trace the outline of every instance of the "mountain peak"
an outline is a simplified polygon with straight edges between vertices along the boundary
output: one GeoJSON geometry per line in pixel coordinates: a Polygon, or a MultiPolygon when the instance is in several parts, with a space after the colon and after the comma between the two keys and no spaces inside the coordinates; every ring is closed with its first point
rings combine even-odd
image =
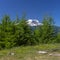
{"type": "Polygon", "coordinates": [[[29,26],[35,26],[44,25],[38,21],[40,20],[34,19],[28,19],[27,22],[29,26]]]}

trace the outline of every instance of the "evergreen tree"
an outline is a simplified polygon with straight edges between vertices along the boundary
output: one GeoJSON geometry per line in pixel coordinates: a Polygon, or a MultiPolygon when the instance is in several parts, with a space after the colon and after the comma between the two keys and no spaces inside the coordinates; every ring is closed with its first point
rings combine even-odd
{"type": "Polygon", "coordinates": [[[54,34],[55,34],[54,30],[54,26],[53,19],[51,17],[47,17],[45,18],[44,19],[42,23],[43,23],[43,24],[41,28],[42,29],[41,42],[42,43],[47,43],[50,42],[48,43],[52,42],[53,38],[54,40],[54,34]]]}
{"type": "Polygon", "coordinates": [[[23,18],[23,20],[22,18],[17,26],[16,37],[17,35],[17,44],[20,45],[26,45],[29,44],[27,45],[32,44],[30,42],[31,38],[30,40],[31,36],[30,38],[31,31],[30,28],[27,23],[26,19],[23,18]]]}
{"type": "Polygon", "coordinates": [[[9,16],[7,15],[6,15],[2,18],[1,31],[1,38],[0,42],[3,43],[2,49],[3,48],[9,48],[13,46],[11,45],[15,45],[14,44],[12,37],[13,36],[12,33],[11,21],[9,16]]]}

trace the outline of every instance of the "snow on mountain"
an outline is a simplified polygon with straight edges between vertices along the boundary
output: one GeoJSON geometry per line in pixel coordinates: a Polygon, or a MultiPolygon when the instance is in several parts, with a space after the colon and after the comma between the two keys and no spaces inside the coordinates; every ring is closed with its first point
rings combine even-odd
{"type": "MultiPolygon", "coordinates": [[[[44,25],[37,20],[37,19],[28,19],[27,22],[28,25],[31,26],[35,26],[44,25]]],[[[18,25],[20,23],[15,23],[15,25],[18,25]]]]}
{"type": "Polygon", "coordinates": [[[27,22],[29,26],[35,26],[44,25],[41,23],[36,19],[28,19],[27,22]]]}

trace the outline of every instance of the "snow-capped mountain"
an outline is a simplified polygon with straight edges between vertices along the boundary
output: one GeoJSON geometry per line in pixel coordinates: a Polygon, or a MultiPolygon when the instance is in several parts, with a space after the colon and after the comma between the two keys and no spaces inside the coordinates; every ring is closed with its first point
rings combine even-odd
{"type": "MultiPolygon", "coordinates": [[[[31,26],[35,26],[44,25],[37,20],[37,19],[28,19],[27,22],[28,25],[31,26]]],[[[20,23],[15,23],[15,25],[18,25],[20,23]]]]}
{"type": "Polygon", "coordinates": [[[27,22],[28,25],[31,26],[35,26],[44,25],[37,20],[37,19],[28,19],[27,22]]]}

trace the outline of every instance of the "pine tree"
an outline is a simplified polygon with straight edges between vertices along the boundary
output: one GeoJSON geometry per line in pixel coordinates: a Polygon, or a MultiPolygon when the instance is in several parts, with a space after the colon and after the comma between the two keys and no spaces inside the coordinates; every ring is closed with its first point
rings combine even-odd
{"type": "Polygon", "coordinates": [[[48,43],[52,42],[53,38],[54,40],[54,33],[55,35],[54,28],[54,23],[52,18],[51,17],[47,17],[45,18],[44,19],[42,23],[43,23],[43,24],[41,28],[42,29],[41,42],[42,43],[47,43],[50,42],[48,43]]]}
{"type": "Polygon", "coordinates": [[[27,45],[31,44],[30,40],[31,40],[30,36],[31,32],[30,27],[29,27],[25,18],[22,18],[17,26],[16,34],[17,42],[18,45],[25,45],[29,44],[27,45]]]}
{"type": "Polygon", "coordinates": [[[3,43],[2,49],[3,48],[9,48],[13,46],[14,44],[12,37],[13,37],[12,32],[11,20],[9,16],[7,15],[6,15],[2,18],[1,31],[1,38],[0,42],[3,43]]]}

